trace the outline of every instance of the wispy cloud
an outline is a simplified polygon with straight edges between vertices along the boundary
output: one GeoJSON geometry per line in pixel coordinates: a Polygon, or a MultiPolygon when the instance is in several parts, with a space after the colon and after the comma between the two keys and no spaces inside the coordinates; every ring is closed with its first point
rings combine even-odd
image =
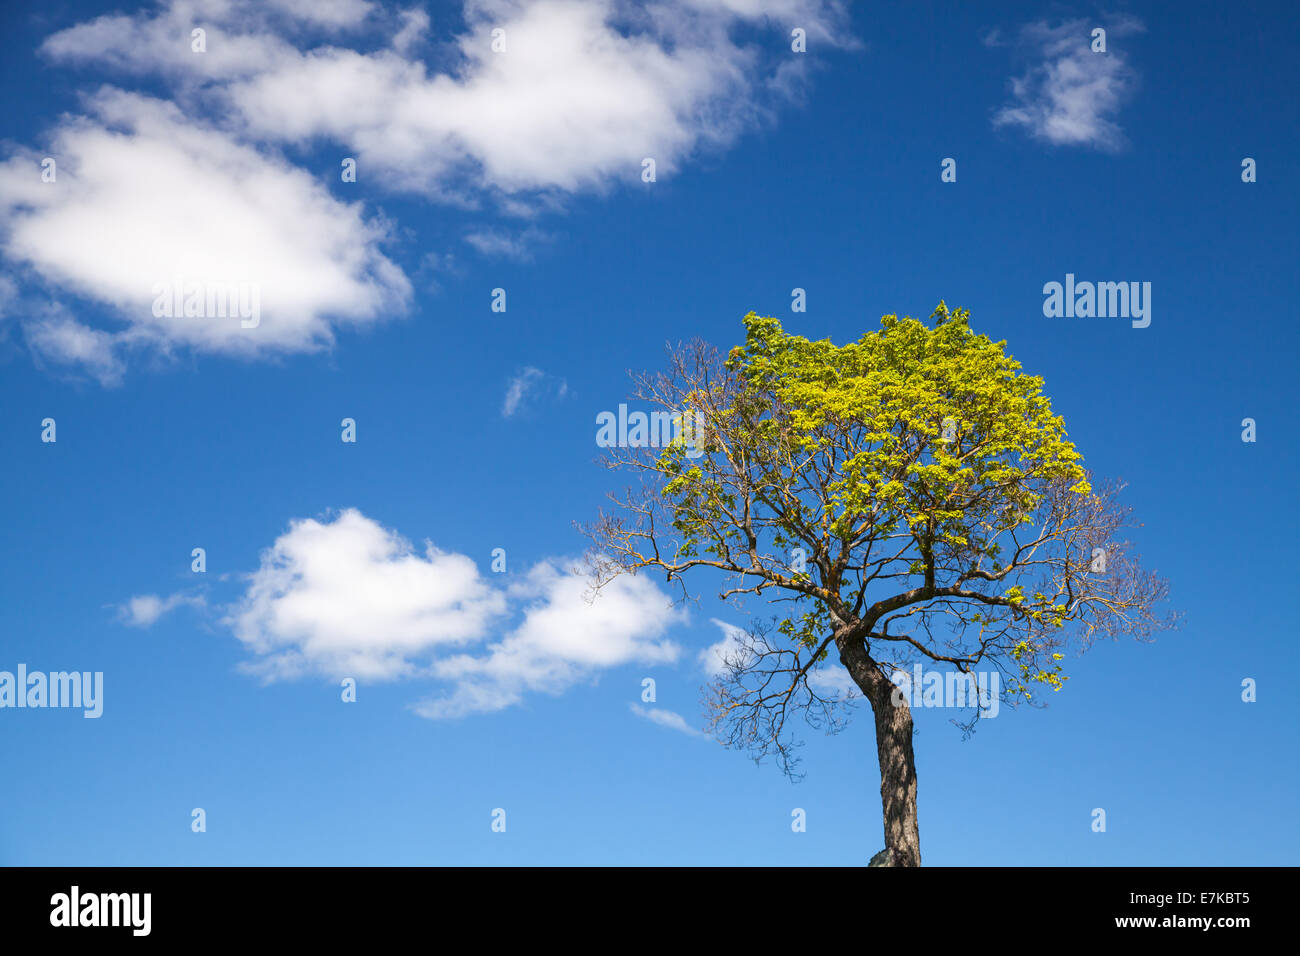
{"type": "Polygon", "coordinates": [[[540,369],[530,366],[525,368],[509,380],[503,401],[502,416],[508,418],[515,416],[531,401],[546,395],[556,398],[564,398],[568,393],[567,381],[547,374],[540,369]]]}
{"type": "Polygon", "coordinates": [[[709,621],[721,630],[723,638],[699,653],[699,663],[709,677],[718,677],[727,672],[729,664],[747,656],[747,635],[744,629],[715,618],[709,621]]]}
{"type": "Polygon", "coordinates": [[[207,601],[200,595],[194,595],[178,592],[166,597],[150,594],[135,596],[118,608],[119,619],[129,626],[144,628],[152,626],[164,615],[181,606],[205,607],[207,601]]]}
{"type": "MultiPolygon", "coordinates": [[[[715,679],[730,675],[734,669],[749,668],[759,663],[761,656],[772,649],[764,632],[752,632],[716,618],[709,621],[723,633],[721,639],[699,652],[698,662],[708,676],[715,679]]],[[[847,671],[832,653],[829,658],[810,669],[806,676],[807,685],[824,698],[848,701],[861,694],[847,671]]]]}
{"type": "Polygon", "coordinates": [[[648,708],[636,703],[630,703],[629,706],[633,713],[658,725],[684,733],[691,736],[704,736],[703,732],[691,726],[683,716],[673,711],[659,708],[648,708]]]}
{"type": "Polygon", "coordinates": [[[545,374],[539,369],[532,367],[527,367],[511,379],[508,385],[502,408],[503,417],[512,417],[519,409],[522,404],[545,374]]]}
{"type": "Polygon", "coordinates": [[[498,229],[482,230],[470,232],[465,237],[466,242],[483,255],[505,258],[523,262],[532,261],[534,248],[539,244],[554,241],[554,236],[530,225],[521,231],[513,232],[498,229]]]}
{"type": "Polygon", "coordinates": [[[18,286],[15,281],[0,274],[0,318],[5,318],[11,311],[19,296],[18,286]]]}
{"type": "Polygon", "coordinates": [[[117,345],[122,339],[122,333],[115,334],[86,326],[66,314],[62,307],[55,303],[44,309],[43,314],[26,321],[23,326],[25,338],[39,365],[48,363],[87,373],[105,386],[118,385],[121,381],[126,366],[117,353],[117,345]]]}
{"type": "MultiPolygon", "coordinates": [[[[1082,19],[1070,20],[1053,27],[1044,20],[1028,24],[1020,29],[1015,48],[1032,61],[1024,73],[1010,81],[1011,102],[997,110],[992,120],[996,127],[1021,127],[1034,138],[1056,145],[1083,146],[1112,152],[1124,146],[1126,139],[1116,119],[1120,109],[1131,95],[1139,77],[1123,50],[1115,47],[1111,41],[1140,32],[1145,28],[1138,20],[1126,17],[1101,24],[1082,19]],[[1093,52],[1091,32],[1097,25],[1106,28],[1107,52],[1093,52]]],[[[988,46],[1002,45],[996,30],[983,39],[988,46]]]]}

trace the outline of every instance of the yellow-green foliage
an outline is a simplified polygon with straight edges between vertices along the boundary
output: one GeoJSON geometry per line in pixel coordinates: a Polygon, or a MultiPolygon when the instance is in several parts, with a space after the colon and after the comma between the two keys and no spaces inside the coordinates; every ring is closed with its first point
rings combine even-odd
{"type": "MultiPolygon", "coordinates": [[[[750,313],[744,319],[746,342],[729,353],[724,366],[739,386],[708,410],[714,424],[705,462],[688,460],[680,443],[666,450],[658,465],[669,479],[663,490],[687,554],[716,554],[744,546],[742,530],[726,520],[740,508],[735,477],[740,459],[760,498],[766,494],[777,520],[765,527],[773,545],[779,548],[808,539],[810,528],[825,542],[827,551],[883,533],[914,529],[929,546],[911,555],[908,572],[923,576],[928,554],[959,555],[964,565],[999,569],[999,536],[1020,523],[1030,523],[1049,482],[1067,481],[1078,494],[1091,493],[1077,452],[1066,436],[1063,419],[1053,414],[1040,377],[1025,375],[1001,343],[970,330],[968,312],[939,304],[930,323],[884,315],[880,329],[842,346],[785,333],[777,319],[750,313]],[[798,478],[806,468],[823,477],[810,495],[798,478]],[[719,457],[727,459],[731,467],[710,467],[719,457]]],[[[1061,627],[1066,608],[1040,593],[1028,597],[1018,585],[1001,593],[1010,606],[1042,627],[1061,627]]],[[[1059,665],[1049,670],[1023,665],[1025,679],[1060,688],[1059,665]]],[[[811,621],[791,628],[793,637],[817,627],[811,621]]],[[[1033,658],[1027,646],[1012,656],[1033,658]]]]}

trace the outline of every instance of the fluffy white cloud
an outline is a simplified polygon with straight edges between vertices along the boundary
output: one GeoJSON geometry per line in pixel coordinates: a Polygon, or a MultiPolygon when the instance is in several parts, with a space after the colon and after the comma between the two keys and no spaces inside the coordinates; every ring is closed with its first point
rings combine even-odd
{"type": "MultiPolygon", "coordinates": [[[[311,350],[331,344],[338,323],[365,324],[401,311],[411,292],[407,278],[379,249],[385,227],[364,217],[360,205],[337,202],[306,173],[186,120],[172,104],[109,89],[92,100],[93,118],[69,118],[57,128],[49,152],[58,161],[56,182],[41,182],[39,155],[23,152],[0,166],[0,246],[10,260],[24,264],[50,283],[113,307],[127,326],[108,338],[86,332],[77,333],[100,363],[105,349],[151,345],[165,352],[176,346],[234,354],[311,350]],[[177,286],[188,293],[201,288],[206,311],[208,293],[220,291],[257,307],[256,328],[229,307],[225,316],[158,315],[177,286]]],[[[55,336],[72,341],[70,328],[61,325],[41,333],[43,341],[55,336]]]]}
{"type": "MultiPolygon", "coordinates": [[[[0,165],[0,252],[48,287],[108,304],[126,327],[43,322],[29,330],[28,344],[52,363],[77,362],[103,383],[118,381],[126,351],[188,349],[249,357],[330,347],[341,324],[366,324],[406,310],[412,291],[408,278],[381,250],[389,224],[331,196],[320,180],[271,150],[334,143],[358,161],[358,177],[382,190],[420,193],[466,210],[489,204],[502,215],[525,218],[561,208],[570,193],[639,180],[643,158],[652,156],[662,177],[703,147],[727,145],[742,131],[769,117],[774,103],[796,91],[809,59],[789,52],[789,30],[796,24],[825,47],[852,45],[841,0],[467,0],[460,32],[436,49],[437,63],[419,58],[431,21],[424,11],[358,0],[164,0],[143,13],[104,15],[49,35],[41,49],[53,64],[162,78],[176,104],[108,88],[88,100],[87,115],[59,119],[46,150],[18,152],[0,165]],[[151,310],[158,286],[179,280],[193,287],[259,296],[257,328],[237,320],[158,317],[151,310]],[[59,162],[57,183],[41,183],[37,163],[48,154],[59,162]],[[205,30],[205,51],[192,50],[191,31],[205,30]],[[504,51],[492,50],[496,30],[504,31],[504,51]],[[759,54],[758,37],[776,51],[759,54]]],[[[483,254],[526,259],[544,231],[467,226],[464,240],[483,254]]]]}
{"type": "Polygon", "coordinates": [[[850,45],[839,0],[783,0],[776,2],[669,0],[648,4],[606,0],[470,0],[464,7],[465,30],[454,42],[458,57],[441,72],[408,55],[413,42],[428,28],[428,18],[407,13],[388,18],[394,30],[390,47],[365,51],[334,45],[303,50],[291,42],[295,34],[248,4],[171,0],[156,13],[101,18],[57,33],[43,45],[48,56],[64,62],[97,62],[126,71],[159,70],[182,86],[220,88],[221,100],[252,138],[300,143],[323,136],[346,145],[369,175],[392,186],[451,198],[450,183],[511,193],[532,190],[572,191],[639,176],[643,157],[655,157],[659,171],[669,171],[701,144],[725,144],[764,114],[763,89],[789,88],[806,61],[797,55],[765,57],[734,39],[740,25],[766,23],[787,52],[791,24],[827,45],[850,45]],[[200,20],[209,31],[207,54],[193,54],[188,45],[189,29],[200,20]],[[495,30],[503,31],[504,50],[492,48],[495,30]]]}
{"type": "Polygon", "coordinates": [[[257,72],[274,59],[292,54],[294,47],[273,34],[229,33],[208,12],[218,10],[217,4],[175,3],[168,5],[161,14],[105,15],[53,34],[42,44],[42,52],[56,61],[80,62],[91,61],[123,73],[134,75],[161,72],[192,83],[201,80],[239,76],[257,72]],[[191,30],[203,28],[208,49],[201,53],[191,50],[191,30]]]}
{"type": "Polygon", "coordinates": [[[630,662],[659,663],[675,661],[680,649],[662,634],[681,617],[664,593],[645,577],[618,579],[593,596],[586,578],[545,561],[535,566],[520,581],[505,589],[488,582],[468,556],[440,551],[429,542],[420,554],[401,536],[351,508],[328,520],[298,520],[266,551],[242,598],[227,611],[226,622],[256,656],[246,668],[270,680],[316,675],[377,680],[430,676],[446,684],[444,696],[420,702],[416,710],[431,719],[501,709],[516,703],[529,691],[556,693],[603,670],[630,662]],[[519,618],[500,640],[473,653],[462,648],[482,644],[508,620],[507,613],[519,618]]]}
{"type": "Polygon", "coordinates": [[[271,679],[295,677],[311,673],[367,679],[389,679],[418,673],[421,659],[437,648],[476,640],[505,608],[503,593],[488,584],[469,557],[439,551],[429,542],[421,555],[400,536],[351,508],[330,521],[298,520],[263,554],[260,568],[252,575],[247,592],[226,618],[236,635],[259,656],[249,668],[271,679]]]}
{"type": "Polygon", "coordinates": [[[78,63],[93,62],[127,74],[161,73],[173,80],[192,85],[255,74],[297,53],[291,38],[305,26],[336,30],[360,25],[376,8],[364,0],[172,0],[157,4],[156,9],[132,14],[109,13],[52,34],[42,43],[41,52],[56,62],[78,63]],[[192,32],[203,29],[203,51],[195,51],[192,32]]]}
{"type": "Polygon", "coordinates": [[[681,653],[678,645],[662,636],[670,626],[683,620],[682,612],[672,607],[670,598],[646,577],[619,576],[593,596],[586,578],[544,562],[531,569],[522,582],[509,589],[512,601],[528,603],[520,625],[481,655],[458,655],[439,661],[434,669],[438,677],[455,682],[455,688],[445,696],[422,702],[416,711],[430,718],[456,717],[475,712],[499,710],[517,703],[528,690],[557,694],[600,670],[629,663],[654,664],[675,662],[681,653]]]}
{"type": "MultiPolygon", "coordinates": [[[[1022,127],[1033,137],[1057,145],[1078,145],[1113,151],[1123,146],[1125,139],[1114,118],[1136,84],[1137,76],[1123,51],[1114,47],[1110,40],[1142,31],[1142,24],[1127,17],[1107,24],[1107,53],[1091,50],[1091,31],[1097,24],[1081,19],[1067,21],[1053,28],[1045,22],[1028,23],[1020,32],[1019,46],[1036,60],[1021,77],[1011,79],[1012,102],[995,112],[993,125],[1022,127]]],[[[994,45],[999,43],[994,33],[985,42],[994,45]]]]}
{"type": "Polygon", "coordinates": [[[204,607],[206,602],[201,595],[188,595],[178,592],[165,598],[152,594],[135,596],[119,609],[119,618],[129,626],[146,628],[151,626],[164,615],[181,606],[204,607]]]}
{"type": "Polygon", "coordinates": [[[661,726],[676,730],[691,736],[703,736],[702,732],[689,724],[683,716],[673,711],[659,708],[648,708],[632,702],[629,707],[637,715],[661,726]]]}
{"type": "Polygon", "coordinates": [[[322,134],[349,144],[366,166],[408,187],[432,191],[454,174],[466,174],[507,192],[551,188],[569,191],[598,184],[604,177],[633,178],[643,158],[651,155],[666,172],[701,139],[724,140],[735,134],[750,105],[742,99],[753,56],[714,35],[715,44],[667,49],[655,38],[622,35],[608,23],[611,4],[545,0],[532,4],[481,4],[471,14],[470,31],[458,41],[465,65],[458,76],[427,73],[424,66],[385,52],[373,56],[335,49],[299,58],[237,85],[231,95],[256,135],[302,138],[322,134]],[[491,30],[504,29],[505,52],[493,53],[491,30]]]}

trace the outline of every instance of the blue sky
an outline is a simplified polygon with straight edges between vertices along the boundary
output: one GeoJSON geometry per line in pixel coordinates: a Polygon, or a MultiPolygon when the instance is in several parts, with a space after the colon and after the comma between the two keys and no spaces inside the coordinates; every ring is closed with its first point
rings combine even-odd
{"type": "Polygon", "coordinates": [[[203,1],[125,9],[113,3],[6,5],[0,32],[0,446],[5,545],[0,551],[0,669],[103,671],[104,711],[0,709],[0,862],[12,864],[861,864],[882,845],[875,746],[866,708],[835,738],[807,732],[801,783],[700,736],[704,652],[745,616],[704,591],[687,613],[666,611],[654,581],[627,585],[593,618],[564,571],[587,544],[572,523],[590,520],[621,481],[596,463],[595,416],[629,399],[628,370],[659,367],[666,341],[698,336],[729,348],[753,309],[810,338],[857,339],[888,312],[926,317],[943,298],[1040,376],[1090,469],[1126,480],[1145,562],[1169,579],[1185,625],[1150,644],[1103,644],[1066,664],[1071,683],[1042,710],[1005,708],[965,742],[942,709],[916,713],[922,855],[927,865],[1291,864],[1296,858],[1295,536],[1294,335],[1297,248],[1296,13],[1288,4],[1091,6],[921,3],[881,10],[784,0],[759,17],[747,2],[658,2],[646,16],[617,4],[488,2],[405,8],[354,1],[248,6],[203,1]],[[152,316],[153,283],[205,269],[259,286],[262,324],[152,316]],[[1043,286],[1070,273],[1082,280],[1151,282],[1151,320],[1044,317],[1043,286]],[[343,704],[337,675],[356,671],[359,700],[343,704]],[[1108,28],[1106,54],[1088,49],[1093,26],[1108,28]],[[190,25],[206,27],[206,52],[191,51],[190,25]],[[357,158],[357,182],[340,181],[342,158],[357,158]],[[807,53],[790,50],[791,28],[807,30],[807,53]],[[506,50],[490,53],[490,30],[503,23],[506,50]],[[940,182],[943,158],[957,160],[957,182],[940,182]],[[57,181],[41,183],[42,158],[56,159],[57,181]],[[644,677],[656,679],[657,701],[641,704],[644,677]],[[1094,807],[1107,809],[1106,833],[1090,829],[1094,807]],[[194,547],[206,549],[206,573],[190,571],[194,547]],[[806,289],[807,311],[792,312],[791,289],[806,289]],[[357,442],[340,441],[342,419],[357,422],[357,442]],[[207,832],[191,832],[192,809],[206,810],[207,832]],[[806,810],[807,832],[791,832],[792,809],[806,810]],[[1257,702],[1241,701],[1243,679],[1258,681],[1257,702]]]}

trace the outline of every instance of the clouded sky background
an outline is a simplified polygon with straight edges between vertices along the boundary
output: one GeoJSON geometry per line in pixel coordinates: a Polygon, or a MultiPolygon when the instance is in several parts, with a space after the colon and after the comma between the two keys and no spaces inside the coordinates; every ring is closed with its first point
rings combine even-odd
{"type": "Polygon", "coordinates": [[[798,785],[699,734],[710,650],[746,615],[713,599],[670,608],[661,581],[626,579],[591,605],[570,568],[587,543],[572,523],[591,520],[621,480],[596,464],[596,415],[628,400],[628,371],[660,366],[666,341],[699,336],[729,348],[751,308],[810,338],[857,339],[889,311],[926,317],[942,297],[1039,375],[1090,469],[1127,480],[1145,561],[1170,579],[1185,626],[1149,645],[1103,645],[1066,665],[1071,681],[1046,710],[1004,709],[965,742],[942,710],[917,712],[922,851],[927,864],[1281,864],[1296,857],[1295,483],[1293,318],[1297,253],[1296,14],[1289,4],[1082,6],[914,3],[892,10],[805,0],[668,0],[647,4],[550,0],[406,6],[359,0],[177,1],[136,8],[57,1],[0,15],[0,437],[5,546],[0,552],[0,669],[104,671],[104,717],[40,709],[0,711],[0,861],[25,864],[862,863],[883,844],[870,711],[833,739],[809,731],[798,785]],[[1043,284],[1078,279],[1152,283],[1151,320],[1043,317],[1043,284]],[[261,324],[154,316],[156,283],[237,281],[260,290],[261,324]],[[358,703],[339,702],[339,674],[359,679],[358,703]],[[1088,48],[1093,27],[1108,29],[1104,56],[1088,48]],[[1242,679],[1259,681],[1258,703],[1240,701],[1242,679]],[[206,809],[208,832],[190,832],[193,807],[206,809]],[[807,811],[807,833],[791,832],[791,809],[807,811]],[[507,833],[490,832],[495,807],[507,809],[507,833]],[[1094,807],[1107,809],[1107,833],[1091,832],[1094,807]],[[57,443],[40,442],[44,418],[57,420],[57,443]],[[207,573],[191,572],[193,548],[206,549],[207,573]],[[642,678],[657,680],[658,701],[642,702],[642,678]],[[791,29],[806,30],[807,53],[791,51],[791,29]],[[342,419],[356,420],[356,444],[340,441],[342,419]],[[1245,417],[1257,420],[1258,442],[1240,440],[1245,417]],[[940,182],[944,158],[956,159],[957,182],[940,182]],[[793,288],[806,289],[807,312],[791,312],[793,288]],[[1242,182],[1243,158],[1257,161],[1258,182],[1242,182]]]}

